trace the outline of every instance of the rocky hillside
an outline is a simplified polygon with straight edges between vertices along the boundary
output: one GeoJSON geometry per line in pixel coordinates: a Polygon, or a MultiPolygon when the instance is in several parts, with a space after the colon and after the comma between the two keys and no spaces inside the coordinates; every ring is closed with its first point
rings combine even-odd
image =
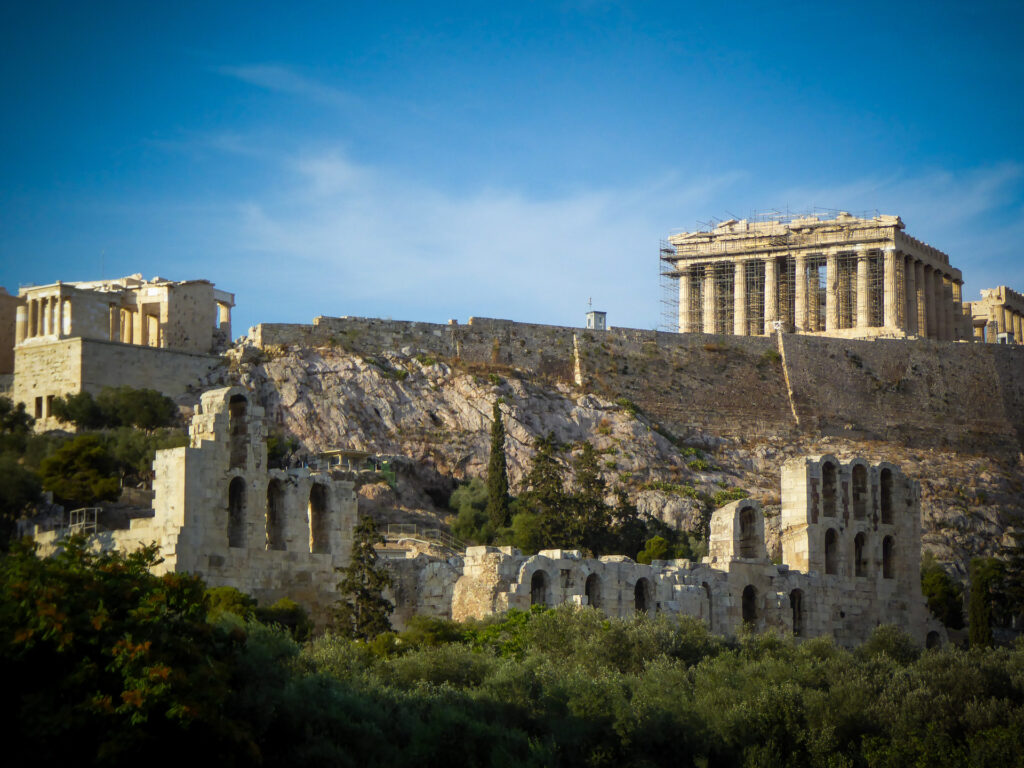
{"type": "MultiPolygon", "coordinates": [[[[361,488],[362,504],[389,519],[443,519],[449,514],[444,502],[457,481],[485,475],[492,404],[500,398],[508,432],[506,448],[513,491],[517,490],[530,463],[532,438],[549,433],[570,446],[588,439],[601,454],[607,480],[627,488],[640,507],[677,526],[690,529],[698,519],[704,499],[726,489],[743,488],[766,505],[771,550],[778,551],[779,468],[786,459],[799,454],[833,452],[842,458],[855,455],[895,462],[922,483],[924,548],[961,571],[973,555],[1005,553],[1024,530],[1024,456],[1001,443],[990,452],[982,446],[925,446],[920,438],[902,440],[898,429],[884,441],[851,429],[849,436],[823,436],[808,428],[758,426],[745,437],[741,423],[726,432],[686,421],[686,397],[676,398],[658,422],[658,394],[652,392],[650,353],[642,350],[633,379],[628,381],[629,359],[616,374],[615,392],[593,380],[577,384],[560,375],[519,369],[496,362],[469,362],[410,345],[368,353],[339,343],[262,346],[245,341],[229,353],[228,379],[249,387],[266,410],[269,423],[300,440],[303,450],[312,453],[331,448],[350,448],[405,457],[396,496],[385,485],[361,488]],[[637,403],[620,395],[625,390],[637,403]]],[[[753,371],[778,363],[759,351],[753,371]]]]}

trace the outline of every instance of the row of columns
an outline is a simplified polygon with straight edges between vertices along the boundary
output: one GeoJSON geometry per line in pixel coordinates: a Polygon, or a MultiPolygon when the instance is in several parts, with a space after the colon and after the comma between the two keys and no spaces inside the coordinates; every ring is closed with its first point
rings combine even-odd
{"type": "MultiPolygon", "coordinates": [[[[989,327],[994,329],[997,334],[1012,334],[1013,342],[1019,344],[1024,344],[1024,315],[1005,305],[994,305],[989,307],[989,327]]],[[[975,336],[980,340],[985,340],[984,327],[975,327],[975,336]]]]}
{"type": "Polygon", "coordinates": [[[16,342],[21,343],[27,339],[48,336],[55,336],[59,338],[65,334],[70,325],[70,301],[59,295],[40,297],[27,300],[23,307],[18,307],[16,314],[16,342]]]}
{"type": "MultiPolygon", "coordinates": [[[[881,314],[882,326],[901,330],[910,335],[950,340],[956,339],[957,306],[961,304],[962,283],[936,268],[890,248],[882,250],[883,288],[881,314]]],[[[817,268],[809,272],[810,254],[801,252],[792,256],[795,268],[794,301],[794,331],[807,332],[820,327],[817,268]]],[[[831,250],[825,254],[826,276],[825,331],[841,329],[841,295],[849,296],[849,285],[840,286],[839,250],[831,250]]],[[[872,252],[868,249],[858,249],[857,254],[855,328],[872,328],[870,293],[872,252]]],[[[780,258],[760,260],[764,270],[764,333],[770,333],[776,321],[782,319],[779,304],[780,258]]],[[[748,261],[733,262],[733,335],[749,335],[746,269],[748,261]]],[[[704,264],[702,325],[705,332],[715,332],[718,301],[715,261],[704,264]]],[[[692,301],[690,275],[693,264],[679,269],[679,332],[693,332],[690,309],[692,301]]]]}

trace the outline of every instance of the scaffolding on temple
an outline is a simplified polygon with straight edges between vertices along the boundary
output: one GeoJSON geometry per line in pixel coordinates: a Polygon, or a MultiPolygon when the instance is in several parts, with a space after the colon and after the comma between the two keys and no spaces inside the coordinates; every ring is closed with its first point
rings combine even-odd
{"type": "Polygon", "coordinates": [[[676,332],[680,329],[679,300],[679,276],[674,263],[665,259],[675,254],[675,248],[664,239],[659,242],[658,264],[659,268],[660,318],[657,330],[668,332],[676,332]]]}

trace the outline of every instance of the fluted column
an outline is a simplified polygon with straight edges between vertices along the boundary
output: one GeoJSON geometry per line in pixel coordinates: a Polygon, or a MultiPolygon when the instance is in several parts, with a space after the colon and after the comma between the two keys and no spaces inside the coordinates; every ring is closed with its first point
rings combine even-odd
{"type": "Polygon", "coordinates": [[[779,265],[777,260],[769,256],[764,262],[764,308],[764,334],[772,333],[774,323],[779,319],[778,292],[778,283],[779,265]]]}
{"type": "Polygon", "coordinates": [[[893,248],[884,250],[884,304],[883,325],[889,328],[906,330],[906,302],[905,291],[901,292],[899,288],[899,274],[903,266],[902,260],[893,248]]]}
{"type": "Polygon", "coordinates": [[[16,345],[24,342],[27,336],[28,328],[28,307],[24,304],[19,304],[16,309],[16,345]]]}
{"type": "Polygon", "coordinates": [[[916,272],[915,265],[912,259],[904,258],[905,285],[906,305],[906,330],[908,335],[916,335],[919,333],[918,326],[918,313],[916,279],[916,272]]]}
{"type": "Polygon", "coordinates": [[[928,312],[927,308],[928,300],[927,286],[923,262],[919,261],[915,261],[914,267],[917,296],[918,318],[918,335],[922,338],[927,338],[930,331],[927,320],[928,316],[928,312]]]}
{"type": "Polygon", "coordinates": [[[826,331],[834,331],[840,327],[839,308],[839,296],[838,255],[834,249],[830,249],[826,255],[826,331]]]}
{"type": "Polygon", "coordinates": [[[1013,315],[1014,341],[1019,344],[1024,344],[1024,334],[1022,334],[1024,323],[1022,323],[1022,318],[1021,314],[1015,312],[1013,315]]]}
{"type": "Polygon", "coordinates": [[[955,321],[954,310],[953,283],[950,277],[943,275],[941,284],[942,292],[943,321],[942,325],[943,329],[943,339],[949,341],[955,340],[956,336],[955,331],[955,321]]]}
{"type": "Polygon", "coordinates": [[[703,299],[703,329],[704,333],[716,333],[716,299],[715,264],[707,264],[705,267],[703,299]]]}
{"type": "Polygon", "coordinates": [[[53,333],[59,340],[63,335],[63,316],[64,302],[62,297],[58,295],[55,300],[54,315],[54,324],[53,333]]]}
{"type": "Polygon", "coordinates": [[[795,254],[794,261],[795,265],[794,292],[795,315],[794,322],[795,327],[798,332],[808,330],[807,260],[805,253],[795,254]]]}
{"type": "Polygon", "coordinates": [[[934,270],[929,266],[925,265],[924,270],[924,290],[925,298],[926,332],[928,338],[937,338],[936,311],[936,304],[934,286],[934,270]]]}
{"type": "Polygon", "coordinates": [[[52,332],[52,300],[49,296],[42,300],[43,316],[43,326],[42,335],[49,336],[52,332]]]}
{"type": "Polygon", "coordinates": [[[734,301],[733,330],[734,335],[749,335],[749,329],[747,318],[746,264],[744,261],[737,261],[734,265],[734,276],[733,297],[734,301]]]}
{"type": "Polygon", "coordinates": [[[860,251],[857,255],[857,287],[856,328],[863,328],[869,327],[871,323],[869,288],[869,257],[867,251],[860,251]]]}
{"type": "Polygon", "coordinates": [[[678,296],[678,329],[679,333],[688,333],[691,331],[689,318],[689,314],[691,295],[689,270],[684,268],[678,270],[679,277],[678,296]]]}

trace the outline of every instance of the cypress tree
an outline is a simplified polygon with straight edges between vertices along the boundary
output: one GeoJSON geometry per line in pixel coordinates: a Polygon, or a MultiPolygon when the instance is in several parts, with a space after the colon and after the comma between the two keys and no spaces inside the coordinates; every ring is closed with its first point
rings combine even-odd
{"type": "Polygon", "coordinates": [[[971,561],[969,571],[971,583],[969,610],[969,639],[971,647],[987,647],[992,645],[993,640],[992,627],[994,595],[1000,587],[1004,571],[1004,565],[994,558],[976,558],[971,561]]]}
{"type": "Polygon", "coordinates": [[[538,517],[541,539],[544,547],[556,547],[568,545],[571,534],[568,524],[573,516],[571,498],[565,494],[563,484],[564,471],[557,455],[561,449],[552,432],[546,436],[535,438],[536,452],[529,472],[526,478],[527,491],[521,497],[530,511],[538,517]]]}
{"type": "Polygon", "coordinates": [[[335,610],[335,628],[344,636],[354,639],[370,640],[380,634],[391,630],[390,615],[395,608],[383,595],[383,590],[392,584],[391,577],[379,563],[374,544],[384,542],[384,538],[379,534],[371,516],[365,514],[355,528],[350,563],[347,567],[335,569],[343,576],[337,587],[342,596],[335,610]]]}
{"type": "Polygon", "coordinates": [[[504,448],[505,434],[499,401],[495,401],[493,408],[493,415],[487,483],[488,496],[486,515],[492,527],[496,530],[509,524],[509,488],[506,457],[504,448]]]}

